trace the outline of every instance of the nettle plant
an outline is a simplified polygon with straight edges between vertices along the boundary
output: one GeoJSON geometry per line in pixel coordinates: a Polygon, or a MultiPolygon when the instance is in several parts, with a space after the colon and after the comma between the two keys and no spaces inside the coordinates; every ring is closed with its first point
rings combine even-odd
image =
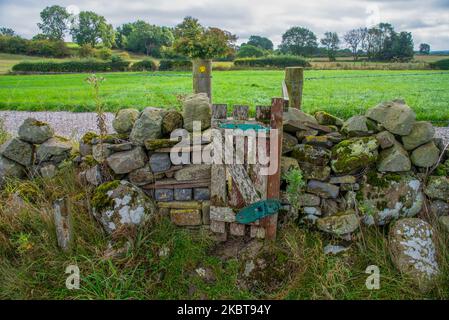
{"type": "Polygon", "coordinates": [[[304,192],[305,184],[305,180],[303,176],[303,172],[298,168],[292,168],[282,177],[286,180],[287,184],[287,188],[286,190],[288,199],[290,203],[294,208],[299,210],[301,206],[300,199],[300,195],[304,192]]]}

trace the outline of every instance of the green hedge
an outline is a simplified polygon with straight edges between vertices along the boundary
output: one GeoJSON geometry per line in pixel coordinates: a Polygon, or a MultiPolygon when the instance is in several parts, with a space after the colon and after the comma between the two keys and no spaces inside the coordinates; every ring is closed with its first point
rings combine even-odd
{"type": "Polygon", "coordinates": [[[29,40],[16,36],[0,36],[0,52],[14,54],[19,54],[35,56],[50,57],[62,58],[70,55],[70,50],[63,41],[39,40],[29,40]]]}
{"type": "Polygon", "coordinates": [[[133,71],[156,71],[157,69],[157,65],[153,60],[147,59],[148,60],[144,60],[136,62],[132,64],[131,69],[133,71]]]}
{"type": "Polygon", "coordinates": [[[267,67],[276,68],[281,68],[297,66],[302,67],[310,67],[310,64],[304,59],[300,57],[294,56],[266,56],[268,57],[254,58],[248,58],[236,59],[233,64],[238,67],[259,67],[263,68],[267,67]]]}
{"type": "Polygon", "coordinates": [[[13,72],[36,73],[74,73],[97,72],[127,71],[130,63],[129,61],[107,61],[109,62],[93,60],[81,60],[79,61],[55,62],[22,62],[13,66],[12,69],[13,72]]]}
{"type": "Polygon", "coordinates": [[[159,69],[161,71],[174,71],[172,70],[179,71],[191,71],[192,69],[192,62],[189,60],[178,60],[162,59],[164,60],[160,60],[159,69]]]}
{"type": "Polygon", "coordinates": [[[444,60],[435,61],[437,62],[430,63],[431,68],[436,69],[445,70],[449,70],[449,59],[442,59],[444,60]]]}

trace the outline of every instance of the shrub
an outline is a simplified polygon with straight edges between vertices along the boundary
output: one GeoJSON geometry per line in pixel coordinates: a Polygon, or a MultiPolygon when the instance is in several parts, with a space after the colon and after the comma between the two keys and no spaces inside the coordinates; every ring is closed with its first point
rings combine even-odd
{"type": "Polygon", "coordinates": [[[449,70],[449,59],[442,59],[444,60],[435,61],[437,62],[430,63],[430,65],[432,69],[449,70]]]}
{"type": "Polygon", "coordinates": [[[239,58],[254,57],[260,57],[264,56],[265,52],[264,50],[258,47],[252,45],[248,45],[246,44],[241,46],[237,53],[237,57],[239,58]]]}
{"type": "Polygon", "coordinates": [[[264,67],[273,68],[282,68],[296,66],[306,67],[310,67],[310,63],[304,59],[300,57],[294,56],[281,55],[279,56],[271,56],[259,58],[248,58],[236,59],[233,64],[238,67],[257,67],[266,68],[264,67]]]}
{"type": "Polygon", "coordinates": [[[153,60],[147,59],[145,60],[139,61],[132,64],[131,69],[133,71],[155,71],[157,70],[157,66],[155,62],[153,60]]]}
{"type": "Polygon", "coordinates": [[[102,48],[98,50],[97,51],[95,54],[96,57],[102,60],[110,60],[112,56],[112,52],[111,49],[107,48],[102,48]]]}
{"type": "Polygon", "coordinates": [[[75,73],[98,72],[126,71],[130,63],[129,61],[112,61],[84,60],[78,61],[54,62],[22,62],[13,66],[12,69],[13,72],[36,73],[75,73]]]}
{"type": "Polygon", "coordinates": [[[174,70],[179,71],[190,71],[192,68],[192,62],[189,60],[175,60],[163,59],[162,61],[161,59],[159,66],[159,70],[164,71],[170,71],[174,70]]]}
{"type": "Polygon", "coordinates": [[[0,36],[0,52],[15,54],[20,54],[37,56],[50,57],[54,57],[59,58],[69,56],[70,53],[68,48],[63,41],[55,41],[43,39],[37,40],[29,40],[16,36],[0,36]]]}
{"type": "Polygon", "coordinates": [[[95,49],[91,46],[93,45],[88,44],[84,44],[79,48],[78,52],[78,56],[81,58],[89,58],[94,56],[95,54],[95,49]]]}

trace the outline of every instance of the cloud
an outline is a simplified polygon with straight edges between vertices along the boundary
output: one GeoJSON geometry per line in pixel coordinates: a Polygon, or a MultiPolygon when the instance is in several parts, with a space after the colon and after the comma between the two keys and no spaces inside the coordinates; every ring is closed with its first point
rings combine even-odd
{"type": "Polygon", "coordinates": [[[382,21],[392,23],[397,31],[407,30],[413,33],[416,47],[422,42],[430,43],[433,50],[449,49],[449,0],[430,0],[426,1],[416,0],[366,0],[362,1],[350,0],[321,0],[309,1],[287,0],[260,0],[256,1],[244,0],[191,0],[187,1],[181,0],[162,1],[148,0],[77,0],[32,1],[28,0],[0,0],[0,25],[11,27],[23,36],[31,37],[38,32],[39,12],[47,5],[57,4],[64,6],[75,5],[81,10],[91,10],[105,16],[109,22],[116,26],[126,22],[142,19],[158,25],[174,26],[182,20],[184,16],[190,15],[199,18],[204,25],[215,26],[231,31],[239,36],[239,42],[244,42],[252,34],[268,36],[277,44],[281,42],[283,32],[293,26],[303,26],[313,30],[319,38],[327,31],[336,31],[341,35],[350,29],[382,21]]]}

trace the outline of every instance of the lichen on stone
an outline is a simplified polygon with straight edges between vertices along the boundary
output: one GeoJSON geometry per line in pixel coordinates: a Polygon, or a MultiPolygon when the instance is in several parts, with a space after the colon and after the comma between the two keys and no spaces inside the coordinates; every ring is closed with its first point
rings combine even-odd
{"type": "Polygon", "coordinates": [[[104,183],[98,187],[96,189],[94,194],[92,198],[92,207],[97,210],[100,210],[109,206],[112,206],[114,203],[113,198],[112,200],[108,194],[108,192],[116,188],[120,185],[120,181],[118,180],[108,182],[104,183]]]}

